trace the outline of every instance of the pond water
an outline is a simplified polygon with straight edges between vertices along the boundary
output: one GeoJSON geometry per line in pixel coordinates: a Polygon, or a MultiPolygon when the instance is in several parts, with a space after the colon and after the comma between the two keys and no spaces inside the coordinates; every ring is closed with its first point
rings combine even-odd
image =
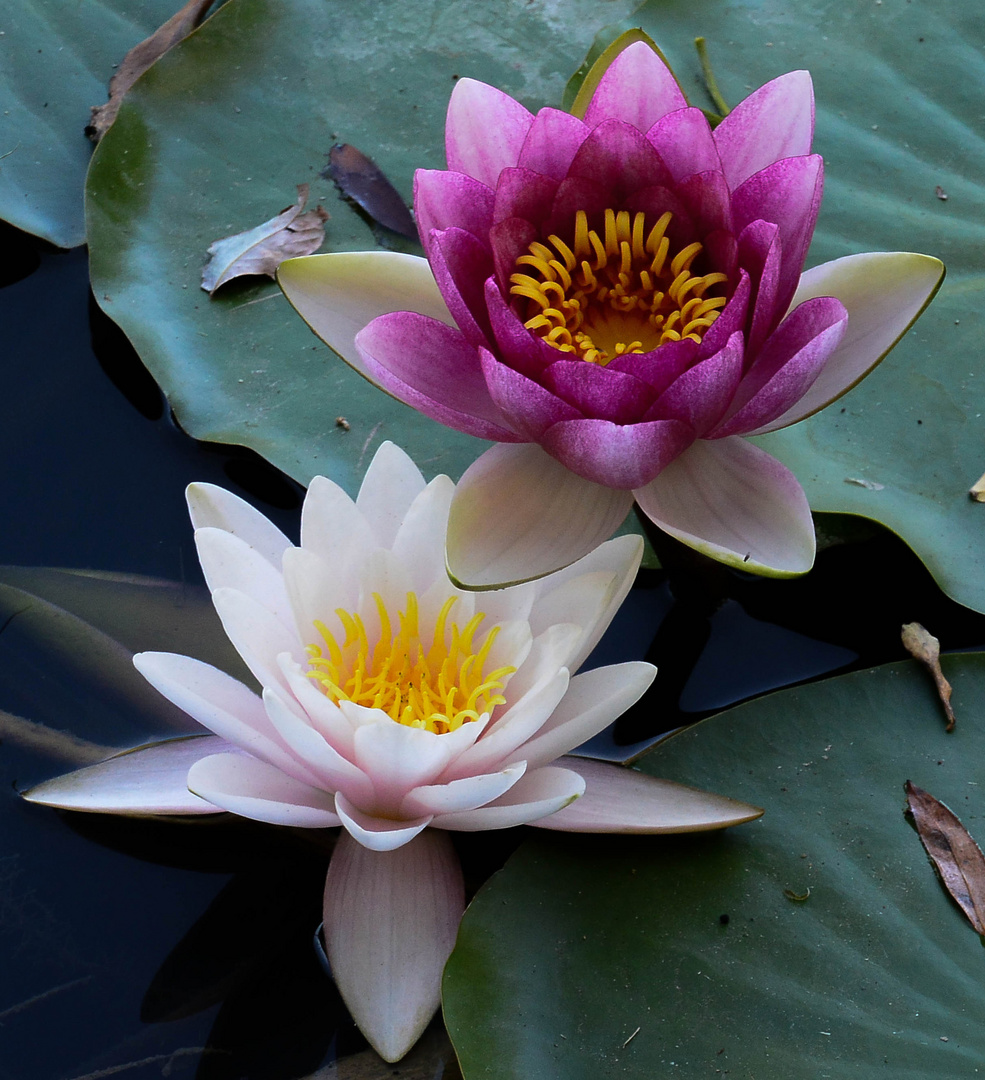
{"type": "MultiPolygon", "coordinates": [[[[191,823],[115,820],[57,813],[23,803],[16,792],[69,766],[80,747],[48,729],[107,747],[138,744],[175,721],[129,684],[124,651],[210,628],[182,490],[193,479],[224,484],[253,502],[295,536],[302,489],[246,450],[198,444],[180,432],[153,382],[118,331],[90,300],[85,252],[56,253],[4,226],[0,239],[0,318],[5,340],[0,432],[3,527],[0,531],[0,566],[88,570],[87,577],[0,569],[0,963],[0,1080],[92,1080],[112,1076],[193,1076],[206,1080],[298,1080],[340,1056],[353,1063],[349,1076],[392,1075],[372,1065],[312,947],[330,838],[222,819],[191,823]],[[149,585],[106,575],[140,575],[171,584],[149,585]]],[[[667,570],[645,572],[591,663],[647,657],[661,668],[651,693],[589,748],[600,756],[626,760],[664,732],[773,687],[900,658],[899,625],[921,620],[951,649],[985,646],[985,619],[947,600],[905,545],[878,527],[845,519],[821,520],[830,540],[812,573],[796,582],[772,582],[704,565],[678,549],[661,553],[667,570]]],[[[524,836],[518,829],[508,836],[461,841],[469,885],[475,889],[524,836]]],[[[438,1041],[419,1067],[421,1076],[452,1076],[438,1041]]]]}

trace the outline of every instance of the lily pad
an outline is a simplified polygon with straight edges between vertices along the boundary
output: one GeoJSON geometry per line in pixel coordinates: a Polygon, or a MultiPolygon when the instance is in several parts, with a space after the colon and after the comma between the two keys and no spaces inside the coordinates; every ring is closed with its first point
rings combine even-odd
{"type": "Polygon", "coordinates": [[[58,247],[72,248],[85,242],[83,185],[93,146],[84,134],[91,108],[106,101],[108,81],[127,51],[173,15],[178,5],[172,0],[109,0],[82,4],[69,0],[6,0],[0,22],[0,71],[0,217],[27,232],[42,237],[58,247]]]}
{"type": "Polygon", "coordinates": [[[444,1013],[466,1077],[507,1078],[705,1077],[717,1074],[779,1080],[807,1075],[840,1078],[886,1075],[914,1080],[975,1075],[985,1059],[982,997],[985,957],[976,936],[942,887],[903,811],[907,778],[946,802],[978,840],[985,840],[985,730],[973,720],[985,706],[985,653],[946,657],[946,672],[955,687],[958,728],[948,736],[929,679],[912,662],[890,665],[771,695],[714,717],[666,741],[643,761],[644,771],[727,793],[767,808],[761,821],[706,838],[600,841],[574,837],[529,840],[479,893],[467,912],[444,979],[444,1013]]]}

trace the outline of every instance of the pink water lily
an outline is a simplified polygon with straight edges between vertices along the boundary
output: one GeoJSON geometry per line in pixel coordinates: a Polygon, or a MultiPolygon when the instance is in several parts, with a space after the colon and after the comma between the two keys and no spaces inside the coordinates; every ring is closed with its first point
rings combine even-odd
{"type": "Polygon", "coordinates": [[[279,281],[293,304],[315,331],[360,372],[392,395],[451,428],[498,442],[464,474],[452,508],[447,552],[450,571],[461,581],[479,586],[553,569],[584,554],[618,527],[634,501],[664,531],[726,563],[780,576],[804,573],[814,562],[814,534],[805,493],[787,467],[744,438],[785,427],[814,413],[850,388],[889,351],[928,302],[944,274],[939,260],[913,253],[857,253],[802,272],[821,200],[823,161],[811,152],[814,122],[813,84],[804,70],[783,75],[748,96],[713,131],[701,110],[689,106],[670,69],[645,42],[623,50],[602,75],[581,116],[545,107],[535,115],[492,86],[462,78],[451,96],[446,129],[447,171],[418,171],[414,206],[428,261],[386,252],[315,256],[282,264],[279,281]]]}
{"type": "Polygon", "coordinates": [[[557,574],[506,589],[481,593],[458,590],[445,574],[444,539],[455,485],[443,475],[428,484],[404,452],[387,443],[377,452],[355,501],[324,477],[313,480],[303,506],[300,546],[294,546],[272,523],[236,496],[206,484],[188,489],[201,564],[223,627],[262,689],[260,694],[215,668],[184,655],[139,653],[134,664],[157,689],[212,733],[145,746],[40,785],[24,794],[29,801],[76,810],[137,814],[211,814],[223,810],[259,821],[312,829],[343,827],[326,876],[324,942],[341,993],[361,1029],[384,1058],[396,1061],[413,1044],[438,1007],[441,975],[464,908],[463,876],[448,833],[506,828],[528,823],[551,829],[593,832],[660,833],[719,828],[758,817],[758,809],[609,764],[566,756],[636,701],[654,678],[652,665],[634,661],[575,674],[613,617],[634,579],[643,546],[634,536],[611,541],[557,574]]]}

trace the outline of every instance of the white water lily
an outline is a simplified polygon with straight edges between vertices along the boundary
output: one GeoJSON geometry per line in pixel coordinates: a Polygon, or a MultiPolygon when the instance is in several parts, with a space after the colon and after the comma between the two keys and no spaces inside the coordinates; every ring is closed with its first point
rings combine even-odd
{"type": "Polygon", "coordinates": [[[390,443],[376,454],[355,502],[330,480],[315,478],[303,506],[300,546],[294,546],[271,522],[234,495],[210,485],[191,485],[189,501],[202,566],[224,629],[262,688],[260,695],[217,669],[184,655],[139,653],[134,664],[159,691],[213,733],[137,749],[35,787],[24,796],[31,801],[70,809],[133,814],[207,814],[223,810],[264,822],[310,828],[343,827],[326,880],[323,934],[336,982],[358,1025],[384,1059],[395,1061],[411,1047],[439,1005],[440,977],[465,906],[461,871],[448,832],[497,829],[528,823],[554,829],[596,832],[681,832],[724,827],[759,816],[755,808],[615,766],[562,756],[604,728],[644,693],[656,670],[645,662],[629,662],[576,674],[632,585],[642,552],[639,537],[616,538],[552,577],[489,592],[464,592],[451,584],[444,565],[444,541],[454,484],[442,475],[427,485],[412,460],[390,443]]]}

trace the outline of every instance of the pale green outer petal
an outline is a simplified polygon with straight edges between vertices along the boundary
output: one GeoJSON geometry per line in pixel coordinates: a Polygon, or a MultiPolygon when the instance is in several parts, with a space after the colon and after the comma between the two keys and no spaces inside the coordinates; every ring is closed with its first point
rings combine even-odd
{"type": "Polygon", "coordinates": [[[186,490],[186,499],[194,529],[211,527],[218,528],[231,533],[249,545],[276,568],[280,569],[283,553],[290,545],[288,538],[268,519],[243,499],[218,486],[205,483],[192,483],[186,490]]]}
{"type": "Polygon", "coordinates": [[[399,849],[388,852],[368,851],[343,832],[333,854],[326,881],[324,900],[324,939],[335,982],[357,1025],[375,1049],[386,1061],[396,1061],[409,1051],[439,1007],[441,974],[453,946],[464,907],[464,887],[459,862],[448,836],[428,830],[399,849]]]}
{"type": "Polygon", "coordinates": [[[532,444],[495,444],[467,469],[457,487],[450,512],[446,551],[448,570],[454,580],[466,588],[491,588],[539,577],[572,563],[588,553],[618,529],[632,505],[631,493],[601,486],[576,476],[536,445],[532,444]]]}
{"type": "Polygon", "coordinates": [[[849,315],[846,333],[814,383],[800,400],[777,419],[749,434],[760,434],[786,427],[816,412],[849,390],[880,362],[906,332],[937,292],[945,273],[944,263],[930,256],[906,252],[873,252],[847,256],[810,269],[803,274],[790,308],[814,297],[833,296],[841,301],[849,315]]]}
{"type": "Polygon", "coordinates": [[[385,251],[322,254],[287,260],[278,268],[277,280],[289,301],[314,332],[345,360],[360,369],[359,358],[354,343],[356,335],[374,318],[395,311],[413,311],[455,325],[434,280],[428,261],[417,256],[385,251]]]}
{"type": "Polygon", "coordinates": [[[815,549],[814,529],[806,496],[793,474],[780,462],[744,439],[734,436],[723,440],[698,440],[645,487],[634,492],[641,509],[658,526],[682,542],[716,560],[746,571],[777,577],[790,577],[805,573],[813,564],[815,549]]]}
{"type": "Polygon", "coordinates": [[[566,768],[578,772],[586,781],[585,794],[570,805],[550,816],[530,823],[546,829],[593,833],[620,833],[624,834],[697,832],[723,828],[754,820],[762,815],[762,810],[748,804],[665,780],[651,777],[626,767],[587,759],[564,757],[558,762],[566,768]]]}
{"type": "Polygon", "coordinates": [[[233,749],[231,744],[215,736],[207,735],[174,739],[135,748],[98,763],[41,783],[21,794],[25,800],[62,809],[140,816],[157,815],[200,815],[219,813],[220,808],[191,793],[186,782],[189,768],[203,757],[233,749]]]}

